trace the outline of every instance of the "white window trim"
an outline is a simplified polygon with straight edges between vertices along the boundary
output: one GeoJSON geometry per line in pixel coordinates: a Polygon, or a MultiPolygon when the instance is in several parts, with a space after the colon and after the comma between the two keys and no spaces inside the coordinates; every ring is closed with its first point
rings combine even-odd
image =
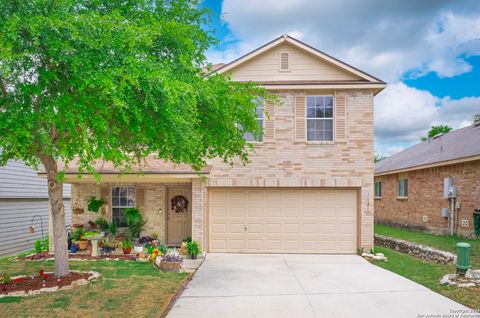
{"type": "Polygon", "coordinates": [[[374,199],[381,199],[382,197],[382,181],[375,181],[374,184],[374,199]],[[380,194],[381,195],[377,196],[376,189],[376,185],[377,183],[380,184],[380,194]]]}
{"type": "Polygon", "coordinates": [[[408,184],[408,178],[398,178],[396,184],[396,198],[401,200],[405,199],[409,199],[408,198],[409,189],[407,189],[407,195],[405,196],[400,196],[399,189],[399,182],[402,180],[407,180],[407,187],[409,187],[408,184]]]}
{"type": "MultiPolygon", "coordinates": [[[[114,185],[110,187],[110,222],[113,222],[113,211],[114,207],[113,202],[113,188],[133,188],[134,190],[134,195],[135,205],[132,207],[115,206],[115,208],[136,208],[137,206],[137,187],[134,185],[114,185]]],[[[119,225],[119,228],[125,228],[128,226],[124,226],[120,227],[119,225]]]]}
{"type": "Polygon", "coordinates": [[[290,72],[291,70],[291,56],[290,52],[284,51],[280,51],[278,57],[278,62],[279,60],[278,67],[279,72],[290,72]],[[288,58],[288,68],[286,69],[282,69],[282,62],[281,57],[282,59],[282,54],[287,54],[288,58]]]}
{"type": "Polygon", "coordinates": [[[265,104],[263,100],[262,101],[262,118],[257,118],[255,119],[256,121],[260,119],[262,120],[262,140],[252,140],[250,141],[246,140],[247,143],[256,144],[263,144],[264,142],[265,136],[264,131],[265,133],[265,119],[266,121],[265,112],[265,104]]]}
{"type": "Polygon", "coordinates": [[[335,143],[335,118],[336,104],[335,95],[323,94],[315,94],[313,95],[305,95],[305,142],[309,144],[330,145],[336,144],[335,143]],[[322,140],[324,141],[316,140],[308,140],[308,106],[308,97],[332,97],[333,106],[332,117],[332,140],[322,140]]]}

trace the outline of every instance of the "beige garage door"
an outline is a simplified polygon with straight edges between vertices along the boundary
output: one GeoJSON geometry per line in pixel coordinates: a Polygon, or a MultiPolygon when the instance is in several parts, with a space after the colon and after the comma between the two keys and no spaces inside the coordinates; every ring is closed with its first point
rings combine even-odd
{"type": "Polygon", "coordinates": [[[355,190],[257,189],[209,189],[209,252],[281,253],[355,253],[356,249],[357,225],[357,196],[355,190]]]}

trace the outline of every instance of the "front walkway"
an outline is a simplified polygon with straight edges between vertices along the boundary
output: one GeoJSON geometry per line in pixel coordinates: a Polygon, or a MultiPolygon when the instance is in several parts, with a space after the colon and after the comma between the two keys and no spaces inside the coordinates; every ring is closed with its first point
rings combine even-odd
{"type": "Polygon", "coordinates": [[[453,310],[468,310],[467,308],[412,281],[373,265],[358,256],[348,255],[276,255],[232,254],[208,254],[206,259],[172,309],[169,314],[169,318],[190,317],[299,317],[303,318],[316,317],[390,317],[420,317],[424,315],[437,313],[448,314],[453,310]]]}

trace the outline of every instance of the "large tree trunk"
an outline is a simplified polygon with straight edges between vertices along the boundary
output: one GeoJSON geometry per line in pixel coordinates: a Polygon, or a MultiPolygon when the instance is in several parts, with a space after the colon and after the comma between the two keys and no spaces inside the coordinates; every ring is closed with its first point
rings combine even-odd
{"type": "Polygon", "coordinates": [[[53,239],[55,254],[55,276],[65,276],[69,275],[68,249],[64,207],[63,202],[63,184],[58,181],[58,176],[57,165],[54,158],[45,156],[41,158],[45,168],[48,181],[48,191],[51,210],[53,229],[53,239]]]}

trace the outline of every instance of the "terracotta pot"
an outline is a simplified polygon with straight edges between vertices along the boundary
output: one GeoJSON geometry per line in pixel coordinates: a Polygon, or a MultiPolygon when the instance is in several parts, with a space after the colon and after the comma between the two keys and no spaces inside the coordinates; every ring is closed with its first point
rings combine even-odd
{"type": "Polygon", "coordinates": [[[133,248],[124,248],[123,250],[123,254],[127,255],[131,253],[132,249],[133,248]]]}
{"type": "Polygon", "coordinates": [[[162,271],[179,272],[180,270],[181,265],[180,262],[171,262],[163,261],[163,259],[160,263],[160,268],[162,271]]]}
{"type": "Polygon", "coordinates": [[[83,250],[87,249],[89,241],[88,243],[88,240],[81,240],[79,241],[78,242],[78,248],[81,250],[83,250]]]}

